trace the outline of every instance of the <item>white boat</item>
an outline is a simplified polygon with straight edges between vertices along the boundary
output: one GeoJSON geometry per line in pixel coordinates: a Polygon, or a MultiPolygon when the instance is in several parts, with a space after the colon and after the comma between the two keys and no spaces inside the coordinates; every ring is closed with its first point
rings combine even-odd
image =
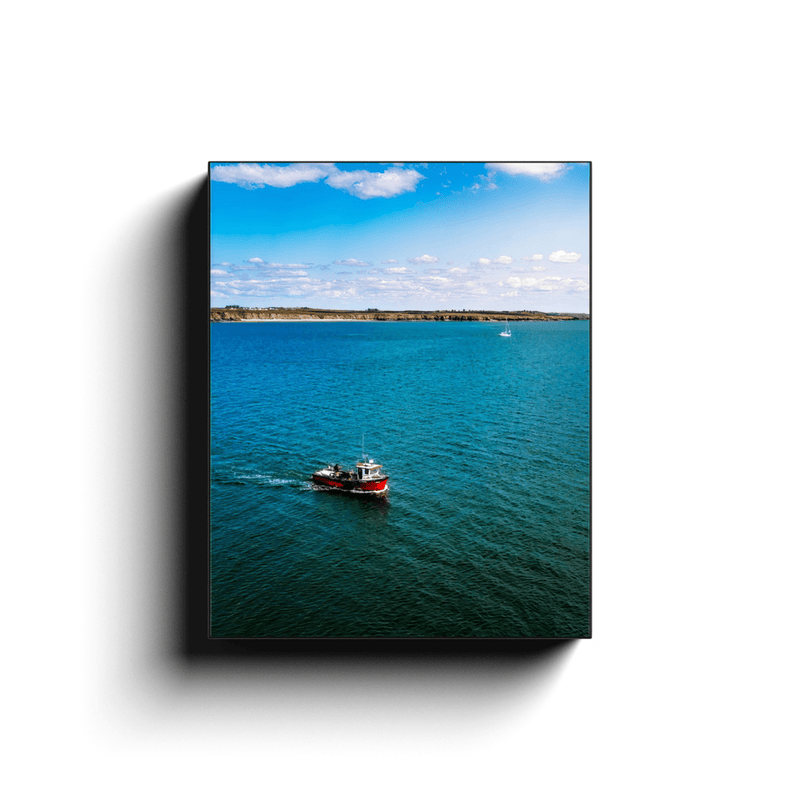
{"type": "Polygon", "coordinates": [[[508,322],[506,320],[506,327],[504,331],[499,334],[500,336],[505,337],[509,337],[511,336],[511,332],[509,328],[508,322]]]}

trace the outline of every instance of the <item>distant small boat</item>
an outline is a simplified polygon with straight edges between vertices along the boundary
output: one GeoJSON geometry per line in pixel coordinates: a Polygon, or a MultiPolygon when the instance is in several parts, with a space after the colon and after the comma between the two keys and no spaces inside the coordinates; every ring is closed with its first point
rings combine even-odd
{"type": "Polygon", "coordinates": [[[509,337],[511,336],[511,332],[507,320],[506,322],[506,327],[504,331],[499,334],[500,336],[505,337],[509,337]]]}

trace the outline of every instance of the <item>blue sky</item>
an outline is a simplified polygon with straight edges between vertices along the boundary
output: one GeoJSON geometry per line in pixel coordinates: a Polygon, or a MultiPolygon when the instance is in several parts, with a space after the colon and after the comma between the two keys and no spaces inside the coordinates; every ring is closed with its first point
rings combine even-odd
{"type": "Polygon", "coordinates": [[[211,306],[304,306],[324,308],[404,310],[469,309],[589,312],[589,165],[585,163],[538,162],[488,163],[219,163],[211,164],[211,306]]]}

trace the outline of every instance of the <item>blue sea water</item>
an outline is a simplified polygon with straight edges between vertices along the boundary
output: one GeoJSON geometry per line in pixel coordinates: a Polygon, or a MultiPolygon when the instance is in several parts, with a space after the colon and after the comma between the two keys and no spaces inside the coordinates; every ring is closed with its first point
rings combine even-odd
{"type": "Polygon", "coordinates": [[[512,338],[499,337],[503,323],[459,322],[349,322],[211,323],[211,636],[222,637],[583,637],[590,635],[590,557],[589,321],[511,322],[512,338]],[[386,496],[358,496],[316,488],[309,481],[312,472],[335,461],[350,467],[361,457],[363,433],[366,452],[391,476],[386,496]]]}

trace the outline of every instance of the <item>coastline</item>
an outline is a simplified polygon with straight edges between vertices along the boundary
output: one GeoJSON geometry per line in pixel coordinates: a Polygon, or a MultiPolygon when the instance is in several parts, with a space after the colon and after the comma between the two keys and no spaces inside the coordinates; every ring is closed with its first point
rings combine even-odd
{"type": "Polygon", "coordinates": [[[402,322],[425,321],[462,322],[558,321],[571,320],[586,320],[590,319],[589,314],[529,311],[517,312],[475,311],[367,311],[312,309],[307,308],[297,309],[274,308],[266,309],[232,308],[210,308],[210,322],[335,322],[348,321],[371,322],[402,322]]]}
{"type": "Polygon", "coordinates": [[[312,322],[339,322],[348,321],[371,322],[380,322],[388,320],[366,319],[360,319],[353,317],[320,318],[314,317],[286,317],[284,318],[244,318],[236,320],[226,319],[211,319],[210,322],[230,322],[273,323],[312,322]]]}

